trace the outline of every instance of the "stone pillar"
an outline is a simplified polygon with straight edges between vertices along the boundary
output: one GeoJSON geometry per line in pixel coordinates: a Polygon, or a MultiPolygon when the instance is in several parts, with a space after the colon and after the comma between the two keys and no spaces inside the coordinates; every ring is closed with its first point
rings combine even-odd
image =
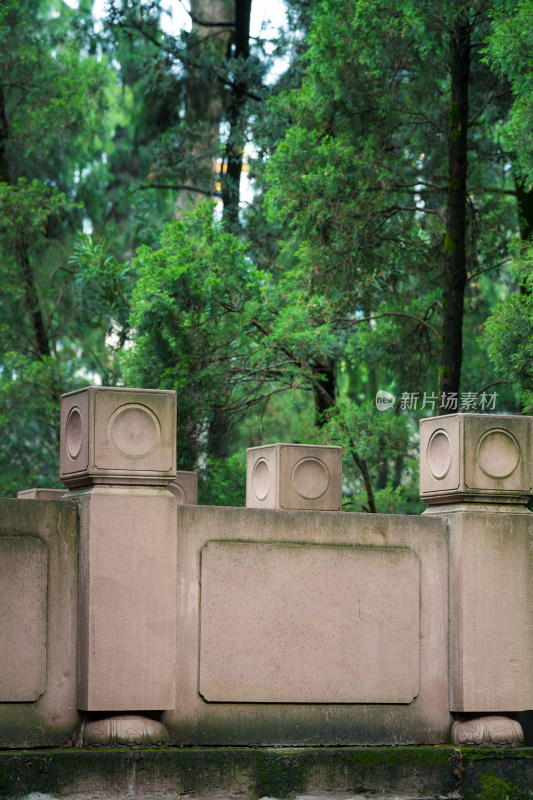
{"type": "Polygon", "coordinates": [[[470,414],[456,414],[420,420],[420,495],[429,507],[424,513],[446,516],[449,534],[450,687],[450,709],[455,715],[452,737],[455,744],[473,746],[517,746],[523,742],[522,728],[514,717],[516,712],[533,709],[533,685],[531,665],[533,657],[533,517],[526,505],[533,491],[532,446],[532,417],[470,414]]]}
{"type": "Polygon", "coordinates": [[[176,476],[175,434],[176,430],[176,397],[175,392],[92,387],[64,395],[61,400],[60,472],[62,481],[69,487],[69,496],[80,500],[80,576],[78,675],[78,708],[87,714],[79,742],[92,745],[121,744],[126,745],[161,744],[166,740],[160,714],[174,705],[176,623],[176,500],[166,488],[176,476]]]}

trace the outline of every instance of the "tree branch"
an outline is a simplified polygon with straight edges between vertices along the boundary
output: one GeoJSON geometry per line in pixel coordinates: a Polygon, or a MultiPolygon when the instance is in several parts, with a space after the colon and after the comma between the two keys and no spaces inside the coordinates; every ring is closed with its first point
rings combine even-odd
{"type": "Polygon", "coordinates": [[[512,260],[510,258],[506,258],[497,264],[478,271],[467,278],[467,283],[480,275],[492,270],[496,269],[507,263],[512,260]]]}
{"type": "Polygon", "coordinates": [[[187,191],[196,192],[208,196],[220,196],[220,192],[209,190],[200,189],[200,188],[184,184],[185,185],[161,184],[150,184],[146,185],[141,185],[137,188],[141,190],[152,189],[163,189],[177,191],[187,191]]]}

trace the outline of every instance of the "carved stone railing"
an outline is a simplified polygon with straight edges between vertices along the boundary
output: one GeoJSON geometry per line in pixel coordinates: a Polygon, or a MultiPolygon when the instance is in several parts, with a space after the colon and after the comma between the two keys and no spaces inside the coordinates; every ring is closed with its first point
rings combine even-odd
{"type": "Polygon", "coordinates": [[[247,508],[198,507],[196,474],[176,471],[175,435],[176,395],[171,392],[93,387],[63,396],[61,412],[61,476],[69,491],[46,498],[35,489],[25,501],[5,501],[4,523],[0,516],[0,637],[0,746],[34,746],[75,741],[86,746],[159,746],[166,744],[440,744],[452,736],[456,745],[517,746],[523,739],[515,714],[533,708],[533,518],[526,505],[532,493],[532,418],[458,414],[421,421],[421,496],[430,506],[422,516],[341,513],[341,448],[277,443],[247,451],[247,508]],[[26,648],[18,641],[21,616],[35,659],[26,665],[26,648]]]}

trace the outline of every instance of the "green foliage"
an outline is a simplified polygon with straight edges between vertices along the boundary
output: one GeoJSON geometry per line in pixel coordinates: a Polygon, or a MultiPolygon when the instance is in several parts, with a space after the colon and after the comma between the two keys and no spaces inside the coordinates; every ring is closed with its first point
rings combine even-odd
{"type": "Polygon", "coordinates": [[[517,242],[515,246],[515,260],[509,271],[516,279],[521,289],[520,293],[512,295],[493,307],[491,314],[484,325],[484,338],[497,374],[504,380],[516,381],[521,388],[521,398],[523,413],[533,413],[533,249],[530,244],[517,242]]]}
{"type": "MultiPolygon", "coordinates": [[[[450,117],[449,43],[455,23],[468,12],[484,56],[474,47],[471,57],[466,302],[464,324],[464,390],[479,391],[499,377],[520,384],[524,409],[533,410],[532,254],[526,246],[515,251],[512,275],[503,272],[518,225],[513,169],[522,176],[522,195],[533,181],[531,154],[531,0],[504,0],[488,4],[402,0],[333,0],[289,3],[292,33],[274,47],[294,56],[289,69],[272,88],[264,85],[267,44],[253,41],[237,56],[231,30],[176,36],[163,33],[160,3],[116,0],[100,35],[85,4],[73,11],[61,0],[5,0],[0,9],[0,275],[5,299],[0,315],[0,425],[11,434],[0,438],[1,493],[12,493],[33,483],[54,484],[57,473],[57,414],[59,394],[89,381],[175,389],[178,393],[178,464],[200,470],[200,502],[243,505],[245,447],[279,440],[339,444],[344,448],[345,510],[419,511],[416,458],[418,417],[430,410],[400,408],[380,413],[374,405],[375,391],[430,393],[436,389],[443,313],[447,300],[443,258],[454,244],[446,227],[448,138],[450,117]],[[235,199],[229,168],[238,163],[248,136],[257,154],[250,167],[256,199],[240,212],[226,213],[235,199]],[[226,203],[222,225],[208,203],[183,213],[200,195],[220,192],[226,203]],[[216,188],[213,165],[218,157],[229,167],[216,188]],[[514,276],[523,289],[508,300],[514,276]]],[[[498,411],[516,411],[512,386],[504,388],[498,411]]]]}
{"type": "Polygon", "coordinates": [[[136,333],[134,348],[124,354],[123,373],[126,384],[174,390],[178,392],[180,411],[178,422],[178,457],[181,468],[193,468],[200,454],[202,438],[208,435],[210,427],[222,427],[225,434],[242,412],[241,403],[245,406],[253,401],[253,388],[249,390],[241,373],[241,365],[254,346],[246,339],[247,331],[245,307],[250,297],[260,299],[261,277],[246,258],[245,247],[236,237],[223,231],[219,223],[214,222],[211,204],[200,204],[195,211],[163,227],[160,249],[141,248],[133,266],[140,276],[132,295],[132,312],[130,322],[136,333]]]}
{"type": "Polygon", "coordinates": [[[103,115],[106,107],[106,91],[112,80],[106,65],[88,53],[88,32],[82,33],[83,10],[74,12],[63,3],[5,0],[0,9],[0,245],[3,300],[0,317],[0,418],[3,431],[0,453],[1,491],[7,495],[36,484],[57,486],[58,466],[58,414],[60,394],[83,384],[103,357],[105,332],[96,330],[78,315],[73,272],[68,266],[69,250],[74,229],[81,224],[85,199],[83,175],[98,172],[98,148],[105,140],[103,115]]]}
{"type": "Polygon", "coordinates": [[[50,217],[66,212],[72,204],[68,202],[66,196],[55,189],[36,179],[30,181],[26,178],[20,177],[14,185],[0,182],[0,205],[2,209],[2,216],[0,220],[0,233],[2,237],[2,245],[8,250],[22,236],[31,240],[46,233],[46,225],[50,217]]]}
{"type": "Polygon", "coordinates": [[[15,351],[3,351],[0,372],[0,427],[4,433],[0,438],[0,496],[12,496],[19,490],[35,486],[60,487],[58,463],[59,459],[59,396],[64,390],[78,388],[85,384],[83,380],[68,373],[68,366],[62,366],[54,357],[37,360],[15,351]]]}
{"type": "Polygon", "coordinates": [[[224,459],[208,458],[199,473],[199,505],[214,505],[243,507],[246,503],[246,459],[244,453],[237,453],[224,459]]]}
{"type": "Polygon", "coordinates": [[[533,33],[531,22],[533,11],[533,3],[529,0],[506,0],[493,6],[493,31],[488,40],[484,56],[493,69],[509,81],[512,89],[513,101],[510,113],[504,128],[504,141],[514,154],[514,167],[530,191],[533,185],[533,33]]]}
{"type": "Polygon", "coordinates": [[[115,329],[119,329],[123,347],[128,332],[129,302],[128,280],[132,271],[129,262],[121,263],[109,251],[109,244],[104,240],[97,240],[88,235],[82,235],[74,244],[71,260],[78,268],[75,279],[75,285],[80,298],[80,318],[88,324],[102,328],[109,334],[115,329]]]}

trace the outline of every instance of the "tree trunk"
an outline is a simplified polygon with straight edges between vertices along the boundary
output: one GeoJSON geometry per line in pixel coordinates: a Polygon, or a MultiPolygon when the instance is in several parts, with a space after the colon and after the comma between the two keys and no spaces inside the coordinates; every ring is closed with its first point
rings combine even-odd
{"type": "Polygon", "coordinates": [[[336,395],[335,364],[332,358],[325,358],[321,363],[317,364],[317,369],[321,377],[317,379],[314,388],[315,414],[315,425],[320,428],[326,423],[325,413],[335,405],[336,395]]]}
{"type": "Polygon", "coordinates": [[[228,415],[215,409],[212,419],[209,426],[207,445],[207,451],[208,455],[220,459],[228,457],[229,451],[231,428],[229,422],[228,415]]]}
{"type": "MultiPolygon", "coordinates": [[[[233,227],[238,226],[238,218],[240,194],[240,182],[244,153],[246,121],[245,107],[247,85],[247,81],[244,79],[237,82],[231,93],[227,115],[230,128],[225,150],[225,161],[226,173],[222,177],[223,218],[233,227]]],[[[249,56],[249,44],[251,0],[235,0],[235,30],[232,55],[235,59],[247,60],[249,56]]]]}
{"type": "Polygon", "coordinates": [[[179,193],[175,205],[175,216],[179,217],[183,211],[189,210],[205,197],[205,191],[212,191],[217,181],[217,161],[219,153],[220,127],[225,102],[224,87],[202,63],[202,58],[206,50],[210,50],[210,58],[215,62],[223,63],[228,54],[229,45],[235,26],[235,0],[190,0],[192,24],[189,52],[190,65],[187,71],[185,105],[185,122],[197,131],[197,137],[191,149],[190,158],[204,165],[203,173],[211,175],[210,186],[198,186],[199,191],[190,188],[179,193]],[[192,66],[199,62],[199,67],[192,66]]]}
{"type": "MultiPolygon", "coordinates": [[[[470,36],[471,28],[468,19],[462,17],[456,22],[451,38],[451,93],[448,150],[448,195],[446,228],[444,248],[444,276],[442,342],[439,375],[439,399],[444,394],[456,393],[459,397],[462,355],[462,329],[466,280],[466,217],[468,146],[467,142],[468,124],[468,104],[470,61],[470,36]]],[[[439,413],[447,413],[440,406],[439,413]]]]}
{"type": "Polygon", "coordinates": [[[533,192],[526,190],[520,182],[516,181],[515,183],[517,204],[518,208],[518,216],[520,236],[523,241],[530,241],[533,233],[533,192]]]}
{"type": "MultiPolygon", "coordinates": [[[[50,355],[50,349],[44,320],[40,305],[36,284],[29,256],[29,247],[27,239],[23,231],[19,231],[13,244],[15,262],[16,262],[24,291],[24,302],[29,318],[34,338],[35,355],[40,359],[50,355]]],[[[9,185],[13,185],[13,178],[9,164],[7,144],[9,139],[9,126],[3,89],[0,83],[0,180],[9,185]]]]}

